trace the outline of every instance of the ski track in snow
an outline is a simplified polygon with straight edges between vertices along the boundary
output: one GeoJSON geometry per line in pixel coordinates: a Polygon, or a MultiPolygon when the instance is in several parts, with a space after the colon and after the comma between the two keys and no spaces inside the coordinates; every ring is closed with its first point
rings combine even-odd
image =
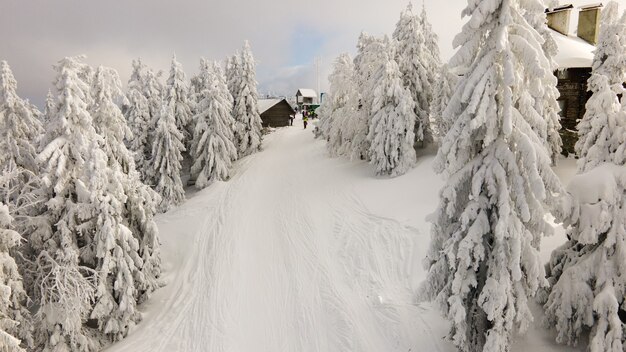
{"type": "Polygon", "coordinates": [[[233,178],[193,194],[184,205],[158,217],[167,285],[156,292],[146,306],[144,319],[126,339],[110,347],[107,351],[192,351],[231,352],[452,351],[451,345],[442,340],[445,328],[428,307],[424,308],[416,304],[412,284],[415,269],[414,247],[427,245],[429,236],[397,221],[371,214],[353,189],[354,175],[326,156],[323,142],[313,141],[312,131],[295,128],[280,129],[265,139],[265,150],[238,162],[233,178]]]}

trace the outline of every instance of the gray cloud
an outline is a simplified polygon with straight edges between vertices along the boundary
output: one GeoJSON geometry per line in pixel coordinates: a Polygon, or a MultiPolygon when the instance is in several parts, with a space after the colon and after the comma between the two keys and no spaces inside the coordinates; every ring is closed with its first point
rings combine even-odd
{"type": "MultiPolygon", "coordinates": [[[[176,1],[167,0],[97,1],[73,0],[5,0],[0,11],[0,59],[8,60],[18,81],[19,93],[40,106],[53,78],[52,65],[64,56],[86,54],[90,64],[111,66],[118,70],[125,82],[128,78],[132,58],[142,57],[148,66],[168,72],[171,55],[175,52],[188,75],[196,73],[201,55],[216,60],[221,60],[242,46],[244,40],[249,40],[258,63],[258,78],[261,90],[290,95],[299,87],[315,87],[313,58],[294,63],[293,33],[297,28],[309,28],[325,39],[315,54],[322,59],[322,89],[327,89],[326,78],[330,72],[332,60],[342,52],[354,53],[357,37],[362,30],[377,35],[392,32],[401,11],[408,2],[404,0],[347,0],[339,1],[325,0],[298,2],[282,0],[266,1],[241,0],[219,1],[194,0],[176,1]]],[[[462,21],[460,14],[466,2],[459,0],[428,0],[426,5],[430,20],[439,36],[442,56],[447,59],[453,52],[451,45],[452,38],[460,31],[462,21]]],[[[619,0],[621,6],[626,9],[626,0],[619,0]]],[[[413,2],[418,11],[422,2],[413,2]]],[[[588,1],[574,1],[577,5],[588,1]]]]}

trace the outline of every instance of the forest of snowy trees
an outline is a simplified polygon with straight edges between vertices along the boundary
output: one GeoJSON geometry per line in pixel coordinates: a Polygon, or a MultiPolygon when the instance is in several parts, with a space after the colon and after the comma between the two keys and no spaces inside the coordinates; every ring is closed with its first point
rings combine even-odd
{"type": "Polygon", "coordinates": [[[162,83],[161,74],[145,66],[140,59],[132,62],[132,74],[125,91],[116,70],[102,66],[94,68],[86,64],[83,57],[66,57],[55,65],[56,77],[48,94],[43,112],[17,95],[17,83],[7,62],[0,61],[0,213],[0,351],[97,351],[112,342],[122,339],[142,319],[137,307],[162,285],[159,235],[154,216],[184,202],[185,196],[181,162],[185,153],[192,159],[191,176],[197,188],[204,188],[216,181],[229,180],[233,161],[260,150],[262,140],[254,57],[247,41],[241,52],[228,59],[225,69],[219,63],[201,59],[199,74],[188,81],[179,62],[173,56],[169,77],[162,83]]]}
{"type": "Polygon", "coordinates": [[[450,323],[449,339],[461,351],[510,351],[513,334],[525,332],[534,320],[530,307],[533,298],[545,308],[544,325],[556,331],[557,342],[575,346],[584,333],[590,351],[623,351],[626,345],[626,99],[622,99],[626,78],[626,13],[620,17],[616,2],[611,2],[603,9],[598,43],[589,84],[590,95],[584,118],[579,122],[577,150],[579,174],[565,187],[552,169],[561,151],[556,65],[553,60],[558,50],[547,24],[543,0],[471,0],[461,14],[469,19],[452,43],[457,51],[448,63],[442,63],[426,12],[414,14],[411,4],[402,12],[392,37],[376,38],[362,32],[354,60],[344,53],[335,60],[328,96],[321,107],[316,136],[325,140],[330,155],[367,160],[374,166],[377,175],[400,176],[414,166],[417,149],[433,142],[439,145],[434,168],[445,180],[437,210],[428,218],[432,223],[431,245],[424,262],[429,275],[419,290],[420,299],[435,302],[450,323]],[[541,239],[553,233],[550,216],[566,228],[568,241],[552,253],[551,260],[545,266],[539,255],[541,239]]]}
{"type": "Polygon", "coordinates": [[[457,78],[440,61],[437,35],[433,32],[424,8],[420,15],[414,14],[411,4],[402,13],[391,39],[387,36],[379,38],[363,33],[359,36],[356,57],[352,60],[348,54],[343,54],[336,59],[333,72],[329,78],[330,90],[320,112],[320,123],[315,133],[328,141],[330,155],[370,161],[375,167],[377,174],[395,176],[404,174],[416,163],[416,149],[432,144],[436,137],[444,134],[441,116],[451,93],[451,87],[457,78]]]}

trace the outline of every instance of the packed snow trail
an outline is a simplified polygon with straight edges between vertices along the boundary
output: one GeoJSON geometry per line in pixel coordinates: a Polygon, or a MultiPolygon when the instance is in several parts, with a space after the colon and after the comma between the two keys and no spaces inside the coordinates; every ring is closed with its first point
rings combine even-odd
{"type": "Polygon", "coordinates": [[[266,138],[264,150],[239,162],[232,179],[191,195],[185,204],[159,217],[167,286],[157,291],[144,308],[144,319],[126,339],[108,349],[112,351],[235,351],[239,352],[348,351],[441,351],[450,349],[441,339],[442,335],[430,333],[431,326],[442,325],[441,319],[415,305],[411,271],[417,266],[414,247],[426,247],[428,236],[394,220],[374,215],[367,210],[352,185],[355,179],[372,177],[357,174],[365,168],[345,167],[346,163],[326,157],[323,141],[314,141],[310,130],[293,127],[278,130],[266,138]]]}

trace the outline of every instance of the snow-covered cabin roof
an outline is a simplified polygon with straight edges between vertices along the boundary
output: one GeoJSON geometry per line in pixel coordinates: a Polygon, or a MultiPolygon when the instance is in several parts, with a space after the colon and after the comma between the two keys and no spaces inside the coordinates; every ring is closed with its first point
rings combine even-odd
{"type": "Polygon", "coordinates": [[[304,89],[300,88],[296,94],[297,96],[299,91],[301,96],[309,98],[316,98],[317,96],[315,90],[311,89],[304,89]]]}
{"type": "Polygon", "coordinates": [[[584,40],[575,36],[567,36],[552,30],[552,33],[558,47],[558,53],[554,58],[559,68],[591,67],[594,56],[595,47],[584,40]]]}
{"type": "MultiPolygon", "coordinates": [[[[582,39],[577,36],[577,30],[580,11],[586,9],[601,7],[601,3],[588,4],[574,9],[574,5],[570,3],[557,7],[546,9],[546,13],[553,13],[563,11],[569,11],[569,26],[564,30],[570,35],[565,35],[553,29],[552,33],[558,47],[558,52],[554,59],[560,69],[571,68],[591,67],[594,55],[595,46],[582,39]]],[[[578,5],[580,3],[584,1],[577,1],[578,5]]]]}
{"type": "Polygon", "coordinates": [[[279,98],[277,99],[260,99],[258,100],[258,104],[259,114],[261,114],[265,112],[282,101],[282,100],[286,100],[283,98],[279,98]]]}

